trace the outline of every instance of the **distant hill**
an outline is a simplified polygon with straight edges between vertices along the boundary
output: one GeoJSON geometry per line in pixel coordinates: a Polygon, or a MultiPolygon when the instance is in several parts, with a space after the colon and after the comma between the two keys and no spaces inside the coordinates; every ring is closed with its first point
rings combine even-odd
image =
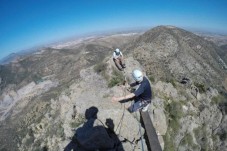
{"type": "Polygon", "coordinates": [[[9,64],[9,63],[18,59],[23,56],[25,56],[35,52],[42,48],[43,47],[35,47],[28,49],[19,51],[19,52],[9,54],[9,55],[5,57],[0,60],[0,64],[9,64]]]}
{"type": "Polygon", "coordinates": [[[20,55],[16,53],[12,53],[2,59],[0,60],[0,64],[7,64],[19,57],[20,55]]]}
{"type": "Polygon", "coordinates": [[[212,33],[211,35],[211,33],[199,32],[195,32],[195,34],[202,37],[206,40],[213,42],[217,45],[219,46],[226,45],[227,43],[227,35],[216,34],[212,33]]]}

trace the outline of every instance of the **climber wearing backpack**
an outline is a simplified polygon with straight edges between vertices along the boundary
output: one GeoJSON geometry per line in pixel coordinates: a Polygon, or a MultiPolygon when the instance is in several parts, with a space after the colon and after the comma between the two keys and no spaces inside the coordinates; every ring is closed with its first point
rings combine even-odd
{"type": "Polygon", "coordinates": [[[121,51],[117,48],[113,53],[113,61],[115,62],[115,66],[116,65],[118,69],[122,71],[124,67],[125,68],[126,67],[124,61],[123,55],[121,51]]]}
{"type": "Polygon", "coordinates": [[[143,112],[147,111],[149,104],[150,106],[152,95],[152,93],[150,84],[148,80],[143,74],[140,70],[134,70],[132,74],[132,76],[135,81],[135,83],[130,84],[130,87],[133,87],[138,86],[138,87],[134,92],[129,94],[125,96],[119,97],[114,97],[112,98],[112,102],[117,102],[125,100],[128,100],[134,98],[134,104],[133,104],[128,108],[129,112],[134,112],[138,110],[142,109],[143,112]]]}

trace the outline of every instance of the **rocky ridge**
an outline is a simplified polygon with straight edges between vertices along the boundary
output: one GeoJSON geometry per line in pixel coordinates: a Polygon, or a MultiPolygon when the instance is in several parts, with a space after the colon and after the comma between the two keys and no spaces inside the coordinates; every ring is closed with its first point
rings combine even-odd
{"type": "Polygon", "coordinates": [[[201,84],[209,86],[213,85],[222,87],[221,84],[225,77],[225,71],[223,70],[226,66],[224,61],[220,57],[217,52],[220,48],[212,43],[205,40],[203,38],[182,29],[167,26],[162,26],[151,29],[139,37],[136,41],[132,47],[135,58],[140,61],[145,68],[148,74],[156,78],[168,80],[175,79],[179,81],[186,77],[186,78],[190,77],[201,84]]]}
{"type": "MultiPolygon", "coordinates": [[[[120,96],[130,92],[119,86],[126,75],[128,82],[132,81],[131,76],[131,71],[136,68],[140,68],[151,81],[154,97],[149,112],[157,132],[163,150],[173,151],[176,150],[184,151],[189,150],[226,150],[226,138],[227,130],[226,126],[227,120],[226,115],[227,111],[227,107],[225,99],[226,90],[222,86],[223,78],[226,74],[222,64],[218,63],[219,56],[216,52],[218,47],[191,33],[175,27],[161,26],[153,29],[142,35],[128,38],[126,41],[121,41],[126,37],[105,37],[86,41],[70,47],[58,49],[49,48],[41,52],[23,59],[16,63],[7,66],[10,68],[2,67],[1,73],[2,81],[1,88],[2,92],[1,99],[2,103],[6,99],[19,94],[24,96],[10,109],[7,117],[0,122],[1,150],[63,150],[73,139],[75,134],[79,134],[82,141],[85,135],[81,135],[80,130],[84,129],[91,132],[96,127],[111,146],[113,139],[121,142],[118,146],[118,150],[141,150],[140,140],[146,144],[145,137],[138,135],[140,121],[139,117],[134,114],[129,114],[125,109],[130,103],[123,104],[110,102],[111,97],[116,94],[120,96]],[[125,73],[117,71],[110,56],[113,48],[119,45],[126,57],[126,63],[127,67],[125,73]],[[98,108],[97,118],[93,119],[86,119],[86,111],[92,107],[98,108]],[[107,134],[109,125],[107,121],[111,121],[114,126],[114,132],[118,137],[111,137],[111,140],[107,134]],[[5,75],[10,75],[17,72],[17,76],[10,76],[14,83],[10,84],[5,75]],[[49,82],[49,88],[45,90],[39,85],[44,85],[49,82]],[[34,78],[31,73],[39,73],[39,77],[34,78]],[[93,123],[93,125],[87,127],[88,123],[93,123]],[[25,77],[19,75],[27,73],[25,77]],[[15,93],[10,93],[13,89],[15,93]],[[35,94],[36,90],[40,90],[35,94]]],[[[102,137],[94,132],[91,136],[102,137]]],[[[145,150],[149,149],[145,145],[145,150]]]]}

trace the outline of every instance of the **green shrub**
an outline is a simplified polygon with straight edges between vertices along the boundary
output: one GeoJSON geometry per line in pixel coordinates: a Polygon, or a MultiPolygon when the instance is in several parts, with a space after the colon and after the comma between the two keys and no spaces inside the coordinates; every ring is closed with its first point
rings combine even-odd
{"type": "Polygon", "coordinates": [[[48,136],[52,137],[56,135],[56,136],[60,137],[65,138],[64,129],[61,122],[54,124],[48,127],[46,132],[46,136],[48,136]]]}
{"type": "Polygon", "coordinates": [[[108,87],[113,87],[118,84],[122,83],[124,81],[124,77],[122,73],[117,71],[114,69],[113,70],[112,76],[108,84],[108,87]]]}
{"type": "Polygon", "coordinates": [[[198,91],[202,93],[206,92],[206,89],[204,84],[202,83],[196,83],[195,81],[194,85],[200,90],[198,91]]]}
{"type": "Polygon", "coordinates": [[[42,77],[38,74],[34,74],[36,75],[32,75],[32,80],[37,84],[43,82],[43,81],[42,77]]]}
{"type": "Polygon", "coordinates": [[[109,78],[109,77],[106,73],[107,68],[107,64],[103,62],[99,63],[94,66],[94,71],[99,74],[102,75],[107,81],[109,78]]]}
{"type": "Polygon", "coordinates": [[[75,128],[76,128],[85,122],[85,118],[79,114],[77,118],[70,123],[70,127],[75,128]]]}
{"type": "Polygon", "coordinates": [[[172,87],[176,87],[176,83],[174,79],[169,79],[171,80],[167,80],[166,82],[170,83],[174,86],[172,87]]]}
{"type": "Polygon", "coordinates": [[[165,110],[169,113],[169,117],[173,119],[178,119],[182,117],[183,115],[183,111],[181,103],[173,101],[171,103],[167,104],[165,110]]]}
{"type": "Polygon", "coordinates": [[[108,88],[109,86],[110,88],[113,87],[118,84],[122,82],[122,80],[117,77],[112,77],[112,78],[108,84],[108,88]]]}
{"type": "Polygon", "coordinates": [[[62,125],[58,127],[56,133],[56,135],[61,137],[64,138],[65,137],[64,128],[62,126],[62,125]]]}
{"type": "Polygon", "coordinates": [[[83,122],[74,121],[70,123],[70,127],[75,128],[76,128],[82,124],[83,122]]]}
{"type": "Polygon", "coordinates": [[[193,130],[194,134],[195,137],[198,143],[201,147],[201,151],[209,151],[209,146],[208,142],[209,143],[208,139],[209,139],[207,135],[207,129],[206,131],[207,126],[208,125],[204,124],[202,126],[197,128],[193,130]]]}
{"type": "Polygon", "coordinates": [[[172,137],[169,133],[166,133],[163,137],[165,143],[164,147],[164,151],[175,151],[176,150],[174,146],[175,146],[173,142],[174,139],[172,137]]]}
{"type": "Polygon", "coordinates": [[[225,131],[223,131],[219,136],[220,140],[225,141],[227,138],[227,132],[225,131]]]}
{"type": "Polygon", "coordinates": [[[188,144],[189,146],[193,146],[193,139],[191,135],[190,134],[186,134],[183,139],[181,143],[184,145],[188,144]]]}
{"type": "Polygon", "coordinates": [[[220,95],[216,95],[218,96],[212,97],[211,101],[212,102],[210,103],[217,104],[224,102],[225,99],[224,96],[220,95]]]}
{"type": "Polygon", "coordinates": [[[178,119],[173,119],[169,120],[169,125],[168,125],[171,129],[173,136],[175,136],[180,128],[180,124],[178,119]]]}
{"type": "Polygon", "coordinates": [[[148,77],[151,82],[155,82],[155,80],[153,76],[151,75],[148,76],[148,77]]]}
{"type": "Polygon", "coordinates": [[[174,135],[175,135],[179,129],[180,127],[179,119],[182,117],[183,117],[183,111],[181,103],[173,101],[172,102],[166,105],[165,108],[166,112],[168,113],[169,121],[169,128],[171,128],[173,136],[174,135]]]}
{"type": "Polygon", "coordinates": [[[100,73],[105,72],[107,68],[107,64],[102,62],[100,63],[99,63],[94,66],[94,70],[96,73],[100,73]]]}
{"type": "Polygon", "coordinates": [[[174,151],[176,150],[174,142],[175,139],[174,138],[178,132],[180,128],[180,124],[179,119],[183,117],[183,113],[182,104],[181,102],[172,101],[171,103],[165,104],[165,111],[167,112],[168,118],[168,128],[166,133],[164,137],[165,146],[164,151],[174,151]]]}

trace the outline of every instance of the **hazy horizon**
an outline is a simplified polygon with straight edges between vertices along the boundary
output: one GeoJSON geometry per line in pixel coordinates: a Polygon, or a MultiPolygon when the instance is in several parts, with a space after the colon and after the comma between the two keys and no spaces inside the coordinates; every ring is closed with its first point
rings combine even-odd
{"type": "Polygon", "coordinates": [[[100,0],[89,2],[69,0],[68,2],[59,0],[53,1],[46,0],[34,1],[25,0],[19,1],[10,1],[2,0],[0,7],[0,16],[1,20],[0,29],[0,60],[12,53],[15,53],[22,50],[44,45],[72,37],[77,37],[105,32],[117,32],[136,29],[140,28],[144,28],[148,29],[160,25],[171,25],[185,29],[196,29],[221,34],[227,34],[227,22],[226,17],[227,11],[225,7],[227,5],[227,1],[222,0],[218,1],[208,1],[202,0],[198,1],[194,0],[190,1],[185,0],[181,1],[175,0],[150,1],[146,0],[137,1],[132,0],[116,1],[108,1],[100,0]]]}
{"type": "MultiPolygon", "coordinates": [[[[85,38],[93,36],[102,36],[114,34],[129,33],[137,32],[137,33],[141,32],[145,32],[148,30],[158,26],[173,26],[174,25],[157,25],[157,26],[151,27],[143,27],[137,28],[139,27],[128,29],[115,29],[107,31],[95,31],[88,33],[86,33],[78,35],[71,35],[67,37],[56,39],[51,41],[47,41],[42,43],[27,47],[21,49],[15,50],[4,56],[0,56],[0,60],[4,59],[10,55],[12,54],[21,53],[24,51],[29,50],[35,49],[43,47],[46,47],[60,43],[63,43],[71,40],[75,40],[83,38],[85,38]]],[[[182,29],[190,31],[194,33],[199,32],[206,34],[214,34],[227,36],[227,33],[224,33],[216,31],[217,32],[210,30],[210,32],[207,28],[207,30],[203,29],[193,28],[181,27],[177,27],[182,29]]]]}

